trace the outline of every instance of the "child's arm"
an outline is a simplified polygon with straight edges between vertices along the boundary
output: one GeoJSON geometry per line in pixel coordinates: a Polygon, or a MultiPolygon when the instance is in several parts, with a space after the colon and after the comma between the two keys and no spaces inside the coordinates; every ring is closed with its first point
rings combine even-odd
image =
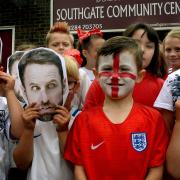
{"type": "Polygon", "coordinates": [[[0,87],[1,92],[0,93],[6,97],[7,98],[7,102],[10,116],[11,124],[11,133],[17,138],[19,138],[21,135],[23,131],[23,123],[21,115],[23,110],[23,109],[20,104],[15,95],[14,91],[14,87],[15,81],[12,76],[11,76],[8,74],[1,71],[0,72],[0,83],[1,89],[0,87]]]}
{"type": "Polygon", "coordinates": [[[64,151],[64,149],[66,142],[68,131],[68,123],[70,119],[70,114],[69,112],[65,107],[61,106],[57,106],[56,111],[56,113],[53,118],[53,121],[56,125],[57,123],[57,131],[59,139],[60,147],[62,154],[64,151]]]}
{"type": "Polygon", "coordinates": [[[170,174],[172,174],[174,177],[179,179],[180,177],[180,100],[179,98],[176,102],[176,119],[172,134],[169,145],[167,152],[167,168],[170,174]]]}
{"type": "Polygon", "coordinates": [[[144,179],[147,180],[162,180],[163,178],[163,164],[162,166],[151,168],[150,168],[146,178],[144,179]]]}
{"type": "Polygon", "coordinates": [[[14,160],[18,168],[19,167],[21,169],[28,169],[31,164],[33,157],[33,142],[35,123],[36,119],[39,117],[39,113],[38,110],[40,109],[35,107],[35,103],[34,103],[28,107],[23,113],[22,115],[24,124],[24,130],[19,142],[14,150],[13,154],[14,160]]]}
{"type": "Polygon", "coordinates": [[[87,177],[84,170],[83,166],[77,165],[75,165],[74,173],[75,175],[75,180],[87,180],[87,177]]]}
{"type": "Polygon", "coordinates": [[[172,131],[174,124],[174,113],[175,112],[171,111],[165,109],[161,109],[158,111],[160,111],[166,123],[168,130],[171,135],[172,131]]]}

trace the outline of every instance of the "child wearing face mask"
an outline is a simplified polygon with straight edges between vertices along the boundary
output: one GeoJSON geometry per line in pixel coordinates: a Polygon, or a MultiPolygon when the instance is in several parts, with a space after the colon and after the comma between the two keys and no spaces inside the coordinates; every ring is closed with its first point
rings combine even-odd
{"type": "Polygon", "coordinates": [[[128,180],[153,179],[162,179],[163,167],[168,140],[168,135],[164,121],[160,113],[154,109],[137,103],[132,99],[133,90],[135,83],[139,83],[141,81],[144,71],[142,68],[142,52],[135,40],[131,39],[131,38],[118,36],[107,40],[97,54],[97,62],[96,66],[97,72],[97,78],[102,89],[105,95],[103,106],[95,107],[83,112],[78,115],[69,133],[65,150],[64,158],[75,164],[74,172],[76,179],[90,180],[99,179],[124,179],[128,180]]]}
{"type": "MultiPolygon", "coordinates": [[[[131,37],[136,40],[139,44],[142,50],[143,54],[142,58],[143,62],[143,67],[146,71],[146,72],[143,79],[140,83],[136,84],[133,93],[133,97],[136,102],[141,103],[148,106],[153,107],[153,104],[157,97],[164,82],[162,78],[162,73],[160,72],[159,57],[159,41],[158,36],[155,30],[149,26],[145,24],[136,24],[128,27],[126,31],[124,33],[125,36],[131,37]]],[[[84,106],[84,110],[94,106],[101,105],[103,104],[104,99],[104,95],[96,79],[91,85],[87,94],[84,106]]]]}
{"type": "Polygon", "coordinates": [[[14,160],[18,168],[28,171],[27,176],[27,180],[37,180],[41,179],[46,180],[52,179],[57,180],[61,179],[66,180],[72,180],[73,178],[71,170],[66,162],[63,158],[61,152],[63,151],[64,137],[68,128],[68,123],[70,119],[70,112],[63,106],[65,102],[68,92],[67,74],[63,56],[58,55],[55,51],[48,48],[36,48],[25,53],[22,57],[18,65],[19,75],[23,90],[23,96],[27,106],[22,114],[23,132],[17,145],[13,153],[14,160]]]}
{"type": "Polygon", "coordinates": [[[83,61],[82,68],[87,74],[91,82],[93,81],[95,77],[93,71],[93,70],[95,67],[96,61],[96,57],[98,49],[102,46],[105,41],[103,38],[103,33],[99,30],[101,29],[96,28],[92,30],[91,30],[88,32],[86,32],[80,29],[77,30],[77,34],[79,39],[78,48],[81,53],[82,58],[83,56],[83,61]]]}

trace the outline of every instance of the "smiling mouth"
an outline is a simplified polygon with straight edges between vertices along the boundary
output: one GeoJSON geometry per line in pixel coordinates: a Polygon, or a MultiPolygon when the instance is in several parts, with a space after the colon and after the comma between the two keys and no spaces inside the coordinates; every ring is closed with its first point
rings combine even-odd
{"type": "Polygon", "coordinates": [[[123,86],[125,85],[121,83],[117,84],[107,83],[105,83],[109,86],[115,87],[119,86],[123,86]]]}
{"type": "Polygon", "coordinates": [[[170,60],[171,63],[177,63],[179,61],[177,60],[170,60]]]}

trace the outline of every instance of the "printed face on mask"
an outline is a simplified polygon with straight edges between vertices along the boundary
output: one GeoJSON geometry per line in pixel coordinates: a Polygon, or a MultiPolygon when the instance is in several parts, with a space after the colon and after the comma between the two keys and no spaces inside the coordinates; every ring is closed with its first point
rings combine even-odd
{"type": "Polygon", "coordinates": [[[120,99],[125,97],[132,93],[136,81],[137,73],[137,68],[134,55],[128,51],[123,51],[123,52],[115,54],[116,55],[100,56],[99,59],[99,65],[98,69],[100,86],[101,86],[106,95],[114,99],[120,99]]]}
{"type": "Polygon", "coordinates": [[[58,69],[56,65],[52,64],[28,64],[26,67],[24,74],[24,79],[25,89],[27,97],[29,104],[36,102],[37,104],[40,108],[41,119],[39,120],[46,121],[52,120],[52,116],[54,115],[56,106],[60,104],[62,104],[63,98],[63,91],[60,74],[58,69]]]}

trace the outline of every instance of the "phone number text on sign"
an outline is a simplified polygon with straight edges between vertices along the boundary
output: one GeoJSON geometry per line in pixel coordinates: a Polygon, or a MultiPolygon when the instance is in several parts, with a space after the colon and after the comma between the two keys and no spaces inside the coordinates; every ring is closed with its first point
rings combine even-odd
{"type": "Polygon", "coordinates": [[[71,25],[70,28],[71,31],[75,31],[79,28],[85,30],[90,30],[96,28],[102,29],[103,27],[103,25],[101,24],[83,24],[81,25],[71,25]]]}

